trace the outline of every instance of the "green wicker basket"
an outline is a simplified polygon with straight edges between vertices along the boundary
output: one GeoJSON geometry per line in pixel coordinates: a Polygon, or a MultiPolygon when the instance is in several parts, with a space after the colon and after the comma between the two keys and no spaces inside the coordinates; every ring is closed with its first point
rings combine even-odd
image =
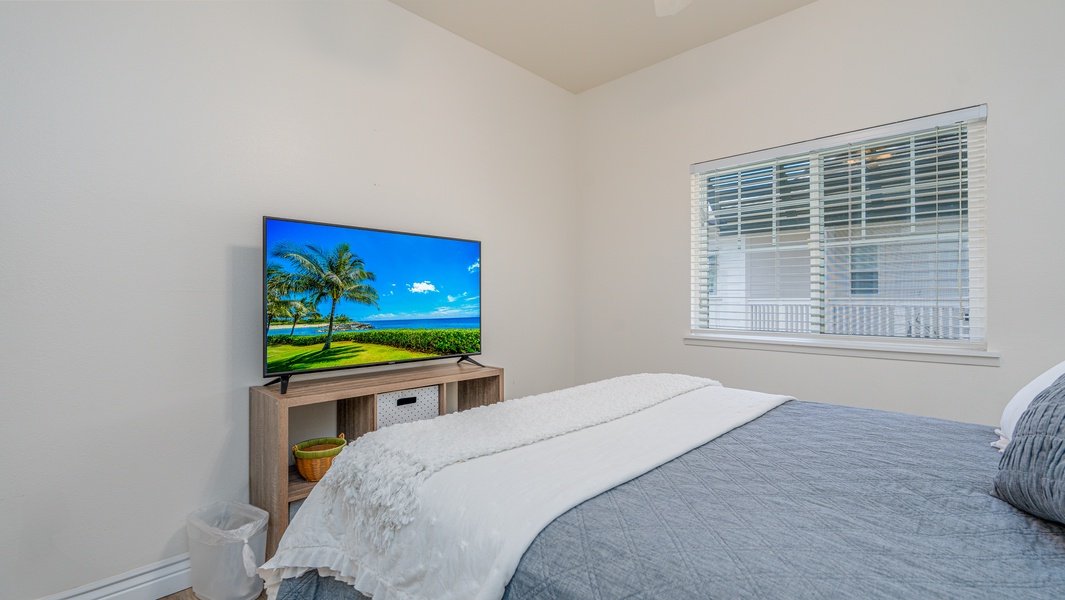
{"type": "Polygon", "coordinates": [[[297,468],[301,476],[308,481],[319,481],[331,465],[333,458],[342,451],[347,442],[344,438],[344,434],[340,433],[336,438],[319,438],[303,441],[293,446],[292,450],[297,468]]]}

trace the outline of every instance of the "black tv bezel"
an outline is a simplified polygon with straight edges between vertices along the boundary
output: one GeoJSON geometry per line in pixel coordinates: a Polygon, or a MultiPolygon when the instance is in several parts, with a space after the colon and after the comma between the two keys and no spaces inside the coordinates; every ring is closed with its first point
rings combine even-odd
{"type": "MultiPolygon", "coordinates": [[[[267,236],[267,222],[271,220],[356,230],[377,232],[473,243],[478,244],[478,260],[481,258],[481,241],[462,238],[357,226],[282,217],[263,216],[262,227],[261,303],[262,323],[262,378],[281,378],[286,379],[294,375],[348,370],[393,365],[401,365],[436,360],[459,359],[482,355],[481,351],[474,353],[459,353],[429,357],[330,367],[281,372],[268,372],[267,347],[269,328],[269,317],[266,304],[267,300],[266,277],[268,261],[267,236]]],[[[482,311],[478,309],[478,329],[480,336],[480,346],[483,350],[482,311]]],[[[478,288],[483,298],[483,279],[480,267],[478,273],[478,288]]]]}

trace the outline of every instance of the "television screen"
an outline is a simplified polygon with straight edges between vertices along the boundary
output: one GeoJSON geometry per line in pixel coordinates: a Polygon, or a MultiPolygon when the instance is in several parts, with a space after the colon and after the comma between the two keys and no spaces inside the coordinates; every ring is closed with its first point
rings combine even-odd
{"type": "Polygon", "coordinates": [[[264,217],[264,376],[282,376],[300,373],[480,354],[480,242],[474,241],[310,222],[264,217]]]}

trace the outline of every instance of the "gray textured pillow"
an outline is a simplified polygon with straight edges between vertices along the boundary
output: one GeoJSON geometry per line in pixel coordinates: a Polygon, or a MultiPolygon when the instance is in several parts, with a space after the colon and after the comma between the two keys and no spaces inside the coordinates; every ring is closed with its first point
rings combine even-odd
{"type": "Polygon", "coordinates": [[[1018,421],[1011,441],[1004,451],[994,483],[996,495],[1019,509],[1045,519],[1065,524],[1065,374],[1035,397],[1018,421]]]}

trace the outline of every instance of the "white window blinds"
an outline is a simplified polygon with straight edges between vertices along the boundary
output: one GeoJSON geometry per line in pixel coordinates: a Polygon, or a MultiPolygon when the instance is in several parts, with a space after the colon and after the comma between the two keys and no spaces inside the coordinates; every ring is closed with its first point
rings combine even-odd
{"type": "Polygon", "coordinates": [[[861,336],[983,343],[986,329],[985,240],[985,107],[981,106],[738,156],[692,165],[692,333],[749,332],[803,336],[861,336]]]}

